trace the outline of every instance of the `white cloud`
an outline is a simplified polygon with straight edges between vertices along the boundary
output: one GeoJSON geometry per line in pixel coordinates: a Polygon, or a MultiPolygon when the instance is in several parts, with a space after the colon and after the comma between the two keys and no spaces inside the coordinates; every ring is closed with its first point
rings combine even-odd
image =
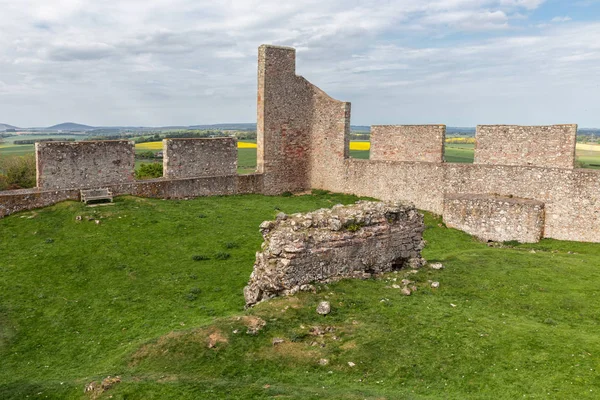
{"type": "Polygon", "coordinates": [[[551,22],[567,22],[572,20],[572,18],[568,16],[565,16],[561,17],[557,16],[557,17],[552,18],[551,22]]]}
{"type": "Polygon", "coordinates": [[[187,0],[123,0],[115,3],[90,0],[66,0],[50,6],[48,0],[0,0],[3,17],[0,39],[0,122],[22,125],[48,125],[68,119],[96,125],[122,124],[166,125],[255,120],[256,112],[256,49],[262,42],[298,47],[298,71],[336,97],[353,101],[354,122],[445,122],[451,124],[478,123],[477,117],[506,114],[496,100],[516,96],[509,104],[517,116],[557,100],[568,99],[573,108],[591,97],[581,89],[599,80],[596,56],[600,50],[594,38],[600,35],[598,24],[572,24],[548,26],[539,36],[517,34],[511,24],[525,19],[530,11],[542,5],[542,0],[403,0],[327,1],[233,0],[226,2],[187,0]],[[545,91],[558,96],[535,97],[545,91]]]}

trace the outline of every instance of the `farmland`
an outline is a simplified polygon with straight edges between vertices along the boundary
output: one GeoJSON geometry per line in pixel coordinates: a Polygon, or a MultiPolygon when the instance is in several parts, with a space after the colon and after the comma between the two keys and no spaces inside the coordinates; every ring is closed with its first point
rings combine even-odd
{"type": "MultiPolygon", "coordinates": [[[[467,163],[472,163],[474,156],[474,143],[458,143],[456,138],[452,138],[445,146],[445,156],[446,162],[467,163]]],[[[253,173],[256,167],[256,141],[245,140],[238,142],[238,172],[242,174],[253,173]]],[[[578,143],[576,155],[580,167],[589,168],[600,169],[600,145],[586,145],[578,143]]],[[[15,145],[13,140],[28,139],[29,135],[26,137],[13,137],[5,139],[3,144],[0,144],[0,158],[5,157],[24,155],[33,153],[34,149],[33,145],[15,145]]],[[[369,158],[370,143],[367,141],[352,141],[350,144],[350,156],[354,158],[365,159],[369,158]]],[[[162,141],[156,141],[154,142],[137,143],[135,147],[138,154],[149,151],[156,152],[162,150],[162,141]]],[[[136,169],[144,162],[160,162],[159,158],[154,160],[136,160],[136,169]]],[[[57,138],[53,136],[46,135],[38,136],[31,136],[36,139],[57,138]]]]}
{"type": "Polygon", "coordinates": [[[318,286],[316,293],[304,293],[288,298],[274,299],[244,312],[242,290],[252,270],[254,255],[262,243],[257,225],[281,212],[292,213],[356,201],[356,197],[315,192],[311,195],[284,197],[249,195],[177,201],[121,197],[111,206],[89,208],[77,202],[64,202],[48,208],[16,214],[0,220],[0,359],[0,398],[88,399],[82,390],[90,382],[117,375],[122,380],[99,398],[144,399],[172,398],[185,399],[208,398],[368,399],[595,398],[599,389],[600,343],[597,339],[600,245],[546,240],[530,246],[511,243],[492,248],[465,234],[445,227],[439,219],[427,213],[424,258],[446,265],[440,272],[426,267],[415,274],[404,271],[365,281],[353,280],[318,286]],[[404,278],[415,281],[419,290],[407,298],[391,285],[404,278]],[[255,335],[248,334],[245,324],[260,317],[267,325],[255,335]],[[324,299],[332,303],[332,313],[325,317],[315,314],[315,306],[324,299]],[[309,332],[313,326],[331,327],[332,332],[316,337],[309,332]],[[440,281],[440,289],[430,289],[430,280],[440,281]],[[283,343],[274,347],[273,338],[283,338],[283,343]]]}

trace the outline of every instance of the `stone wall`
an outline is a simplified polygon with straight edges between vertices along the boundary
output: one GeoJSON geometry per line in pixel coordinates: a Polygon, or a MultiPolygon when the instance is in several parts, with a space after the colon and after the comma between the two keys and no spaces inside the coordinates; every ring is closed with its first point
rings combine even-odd
{"type": "Polygon", "coordinates": [[[91,188],[134,181],[135,156],[134,151],[134,142],[130,141],[116,140],[115,141],[53,142],[40,142],[35,144],[37,175],[37,187],[45,190],[52,189],[91,188]]]}
{"type": "Polygon", "coordinates": [[[577,125],[529,126],[501,125],[481,125],[477,127],[474,164],[501,165],[513,165],[534,166],[554,168],[574,168],[577,125]]]}
{"type": "Polygon", "coordinates": [[[371,139],[370,160],[396,161],[411,161],[440,163],[444,161],[445,125],[380,125],[371,127],[371,139]]]}
{"type": "MultiPolygon", "coordinates": [[[[333,99],[305,79],[295,74],[295,49],[262,45],[259,50],[257,115],[258,145],[258,173],[244,177],[232,175],[231,152],[227,157],[228,162],[209,173],[225,176],[209,178],[198,177],[175,179],[167,178],[145,182],[133,182],[133,144],[129,142],[40,143],[36,146],[39,189],[33,191],[0,193],[0,216],[20,210],[48,204],[64,198],[69,189],[105,186],[128,188],[123,193],[169,198],[193,197],[197,195],[244,193],[278,194],[287,191],[302,191],[310,188],[352,193],[386,200],[411,202],[421,209],[443,214],[444,200],[449,194],[470,194],[511,196],[543,202],[545,206],[544,237],[566,240],[600,242],[600,171],[573,168],[576,125],[559,125],[547,127],[478,126],[475,164],[441,163],[442,126],[389,128],[389,132],[382,133],[381,127],[373,127],[373,160],[348,159],[348,140],[350,128],[350,104],[333,99]],[[430,146],[436,150],[428,154],[436,157],[409,161],[398,161],[415,155],[403,156],[414,146],[422,148],[417,154],[426,154],[430,146]],[[412,144],[400,142],[393,130],[404,132],[406,140],[420,140],[412,144]],[[409,136],[410,129],[418,133],[409,136]]],[[[194,165],[195,157],[182,148],[190,169],[182,173],[188,176],[200,174],[205,167],[194,165]]],[[[167,163],[171,163],[176,155],[171,148],[167,163]]]]}
{"type": "Polygon", "coordinates": [[[371,202],[360,202],[350,206],[335,206],[331,209],[323,209],[308,214],[278,215],[277,221],[264,221],[260,227],[265,241],[261,252],[257,253],[255,265],[248,284],[244,291],[247,307],[260,301],[282,294],[293,294],[311,282],[324,282],[334,279],[387,272],[404,267],[415,268],[423,265],[421,251],[424,245],[422,238],[424,228],[423,217],[414,207],[391,203],[371,202]]]}
{"type": "MultiPolygon", "coordinates": [[[[258,194],[263,193],[262,175],[258,174],[177,179],[166,179],[162,178],[149,180],[137,181],[129,183],[105,185],[115,196],[124,195],[134,195],[143,197],[173,199],[183,199],[201,196],[242,194],[258,194]]],[[[46,190],[36,188],[19,190],[0,191],[0,218],[22,211],[48,206],[66,200],[80,201],[80,193],[79,189],[46,190]]]]}
{"type": "Polygon", "coordinates": [[[462,194],[460,195],[447,195],[444,202],[444,221],[448,227],[459,229],[487,241],[507,241],[516,240],[522,243],[536,243],[543,237],[544,219],[544,204],[539,201],[490,195],[482,195],[462,194]]]}
{"type": "Polygon", "coordinates": [[[224,138],[180,139],[163,139],[163,177],[170,179],[187,178],[213,176],[232,176],[237,174],[237,140],[234,138],[228,137],[224,138]]]}
{"type": "Polygon", "coordinates": [[[311,187],[311,175],[317,171],[328,172],[328,164],[336,160],[338,165],[348,153],[345,143],[349,130],[349,104],[332,99],[305,79],[295,74],[295,48],[262,45],[259,49],[258,65],[257,134],[257,172],[264,174],[264,186],[266,194],[276,194],[288,191],[301,191],[311,187]],[[343,143],[320,141],[327,134],[337,135],[343,143]]]}

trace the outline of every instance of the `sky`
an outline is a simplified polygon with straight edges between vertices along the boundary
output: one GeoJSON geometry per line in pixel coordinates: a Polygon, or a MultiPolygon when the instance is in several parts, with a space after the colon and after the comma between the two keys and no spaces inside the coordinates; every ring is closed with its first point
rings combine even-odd
{"type": "Polygon", "coordinates": [[[257,49],[262,43],[296,47],[297,51],[297,72],[336,99],[352,102],[352,124],[445,124],[451,126],[474,126],[478,124],[513,124],[536,125],[576,123],[581,127],[600,127],[600,0],[293,0],[0,0],[0,122],[23,127],[46,126],[68,121],[97,126],[164,126],[256,121],[257,49]]]}

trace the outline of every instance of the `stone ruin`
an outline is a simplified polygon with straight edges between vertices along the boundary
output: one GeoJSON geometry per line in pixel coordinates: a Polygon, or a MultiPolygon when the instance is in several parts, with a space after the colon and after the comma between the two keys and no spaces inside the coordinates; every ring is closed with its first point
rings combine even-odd
{"type": "Polygon", "coordinates": [[[422,236],[425,228],[422,215],[412,206],[388,202],[360,201],[353,205],[347,206],[338,205],[330,209],[322,209],[311,213],[287,215],[280,213],[275,221],[264,221],[259,228],[264,238],[262,251],[257,253],[253,271],[244,292],[247,307],[262,301],[280,295],[288,295],[310,288],[312,282],[327,282],[347,277],[366,277],[403,268],[418,268],[426,262],[421,258],[421,251],[424,246],[422,236]]]}
{"type": "Polygon", "coordinates": [[[241,176],[236,169],[237,151],[234,139],[168,139],[163,142],[163,178],[137,181],[134,176],[134,142],[123,141],[67,143],[49,142],[36,144],[37,188],[0,192],[0,217],[66,200],[79,200],[81,189],[107,188],[116,196],[127,194],[145,197],[174,198],[254,193],[271,195],[317,189],[367,196],[386,201],[408,202],[423,210],[442,215],[448,224],[490,240],[535,240],[539,237],[577,241],[600,242],[600,170],[576,168],[575,157],[577,128],[576,124],[543,126],[481,125],[477,127],[473,165],[444,161],[445,125],[393,125],[372,127],[370,159],[351,159],[349,151],[351,104],[333,98],[304,78],[296,74],[296,53],[294,48],[266,45],[258,48],[257,94],[257,173],[241,176]]]}

